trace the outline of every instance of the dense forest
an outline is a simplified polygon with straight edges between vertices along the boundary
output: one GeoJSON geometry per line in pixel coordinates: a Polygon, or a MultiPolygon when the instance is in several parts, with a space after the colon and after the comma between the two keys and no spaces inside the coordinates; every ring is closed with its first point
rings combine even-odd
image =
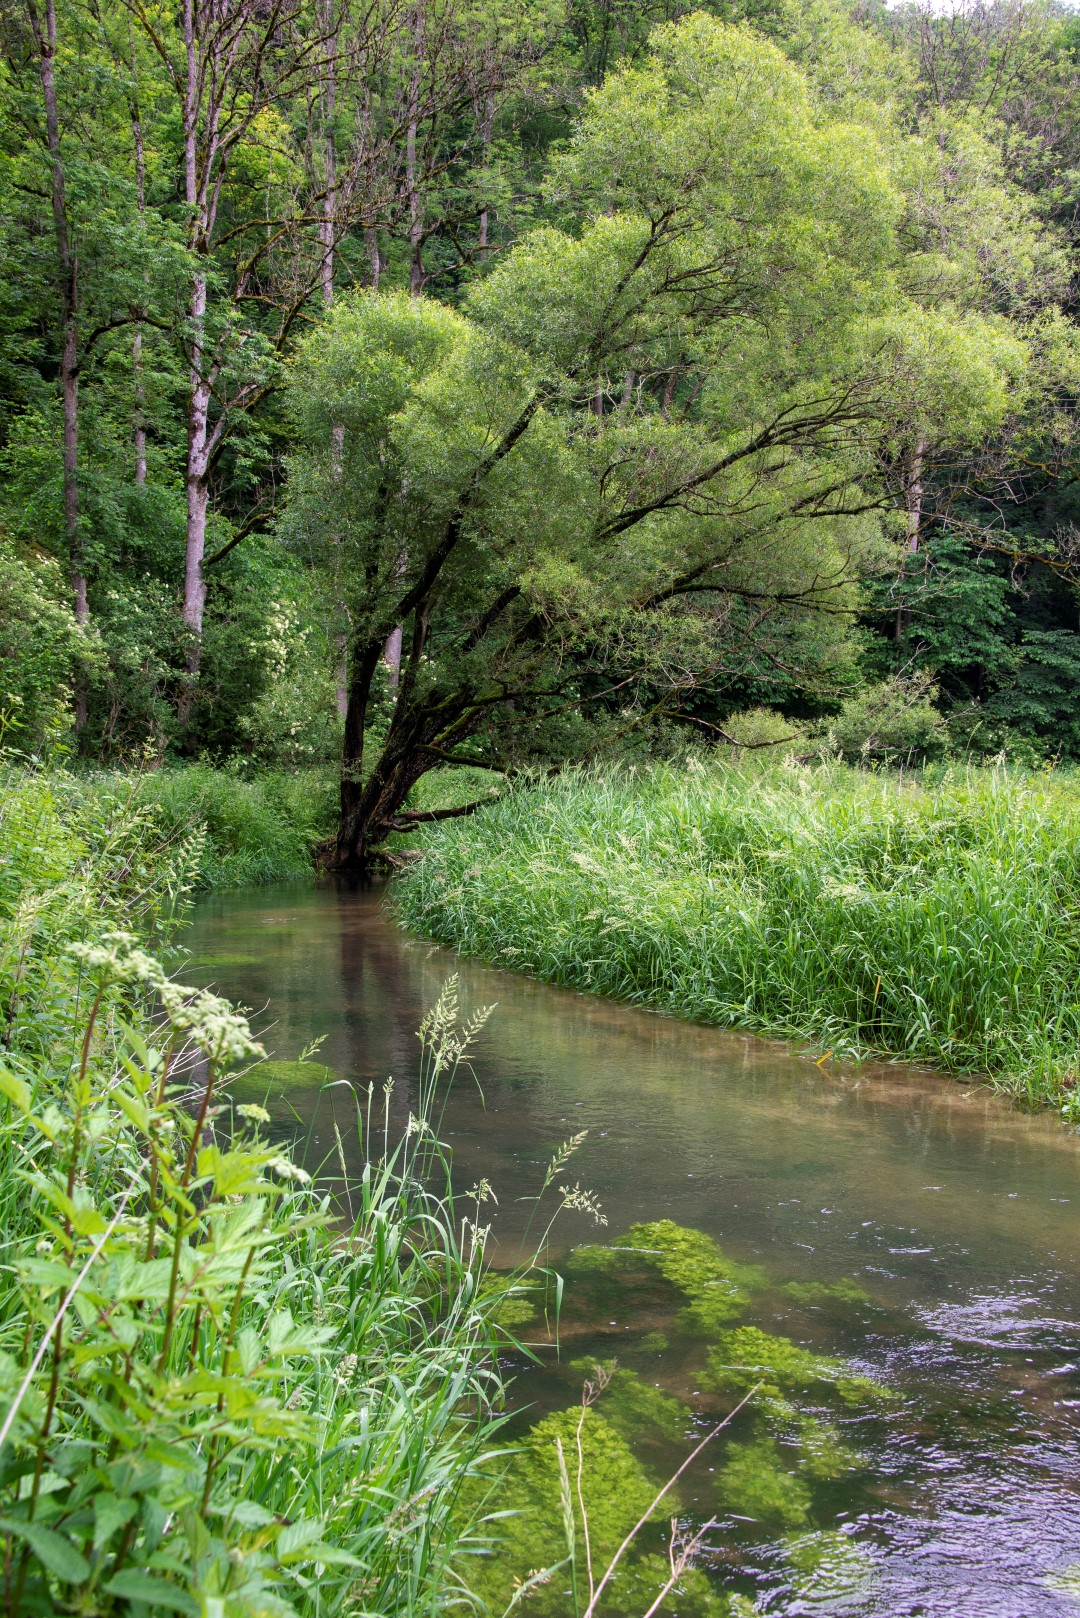
{"type": "Polygon", "coordinates": [[[107,763],[198,757],[292,767],[344,758],[338,864],[360,863],[396,824],[418,777],[447,761],[513,769],[599,757],[820,736],[845,755],[1080,757],[1075,400],[1080,381],[1073,270],[1080,195],[1080,24],[1066,7],[1010,0],[950,9],[799,0],[684,6],[673,0],[114,0],[3,0],[0,42],[0,709],[8,748],[107,763]]]}

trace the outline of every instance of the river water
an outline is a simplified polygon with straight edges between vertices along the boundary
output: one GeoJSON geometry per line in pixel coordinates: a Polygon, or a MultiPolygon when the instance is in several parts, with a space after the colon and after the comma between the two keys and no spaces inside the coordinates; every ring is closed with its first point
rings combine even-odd
{"type": "MultiPolygon", "coordinates": [[[[762,1510],[745,1504],[718,1453],[690,1474],[679,1503],[692,1520],[719,1519],[709,1564],[718,1587],[741,1590],[764,1613],[1027,1618],[1080,1613],[1080,1141],[1051,1120],[1023,1118],[983,1091],[896,1066],[844,1066],[771,1042],[673,1020],[495,972],[405,935],[376,894],[294,885],[207,898],[183,938],[192,956],[183,974],[245,1004],[273,1057],[293,1061],[316,1036],[326,1036],[316,1059],[363,1093],[392,1074],[391,1131],[401,1128],[415,1099],[418,1023],[451,973],[459,973],[462,1007],[496,1004],[443,1120],[462,1186],[486,1176],[499,1200],[489,1207],[496,1261],[514,1262],[548,1159],[566,1139],[588,1131],[561,1179],[594,1192],[609,1223],[598,1229],[585,1211],[561,1214],[552,1241],[557,1261],[575,1244],[611,1241],[640,1222],[671,1221],[713,1237],[729,1258],[758,1272],[746,1321],[886,1384],[891,1396],[831,1414],[860,1461],[838,1476],[820,1468],[799,1496],[762,1510]]],[[[592,1278],[570,1259],[560,1352],[548,1345],[515,1382],[519,1429],[576,1399],[583,1355],[620,1362],[645,1386],[675,1396],[699,1428],[714,1408],[704,1368],[708,1345],[635,1276],[592,1278]]],[[[335,1118],[351,1173],[364,1162],[349,1089],[300,1085],[273,1105],[274,1130],[303,1139],[309,1168],[336,1155],[335,1118]]],[[[654,1477],[686,1451],[688,1436],[642,1434],[654,1477]]],[[[777,1453],[797,1476],[800,1451],[782,1446],[777,1453]]]]}

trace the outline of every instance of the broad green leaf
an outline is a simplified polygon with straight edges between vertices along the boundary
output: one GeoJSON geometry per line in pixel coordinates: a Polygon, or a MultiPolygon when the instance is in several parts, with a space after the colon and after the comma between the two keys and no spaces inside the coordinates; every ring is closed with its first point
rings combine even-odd
{"type": "Polygon", "coordinates": [[[90,1573],[89,1563],[77,1548],[62,1534],[39,1524],[3,1518],[0,1522],[0,1532],[15,1536],[25,1541],[46,1570],[65,1583],[78,1584],[87,1579],[90,1573]]]}
{"type": "Polygon", "coordinates": [[[111,1492],[104,1492],[94,1498],[94,1521],[93,1548],[99,1550],[122,1527],[130,1521],[138,1509],[138,1502],[130,1498],[122,1498],[111,1492]]]}
{"type": "Polygon", "coordinates": [[[2,1064],[0,1064],[0,1093],[13,1103],[16,1108],[24,1114],[29,1114],[31,1105],[31,1093],[29,1085],[2,1064]]]}
{"type": "Polygon", "coordinates": [[[104,1585],[105,1592],[124,1599],[146,1603],[152,1611],[168,1611],[191,1615],[195,1618],[199,1618],[200,1606],[189,1594],[164,1579],[136,1570],[127,1570],[117,1574],[104,1585]]]}

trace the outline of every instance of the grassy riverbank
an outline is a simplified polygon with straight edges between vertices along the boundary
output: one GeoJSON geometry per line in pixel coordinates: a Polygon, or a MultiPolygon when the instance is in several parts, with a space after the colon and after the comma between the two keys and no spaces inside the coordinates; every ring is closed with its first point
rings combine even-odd
{"type": "MultiPolygon", "coordinates": [[[[403,1618],[444,1612],[462,1588],[462,1542],[471,1530],[459,1494],[492,1443],[501,1391],[494,1312],[506,1290],[489,1279],[479,1243],[449,1199],[441,1151],[423,1123],[349,1189],[353,1220],[345,1241],[323,1196],[263,1132],[268,1116],[259,1105],[231,1106],[229,1078],[260,1059],[243,1016],[220,999],[169,981],[156,961],[193,888],[240,873],[288,874],[304,848],[305,819],[280,815],[286,787],[251,787],[204,773],[85,779],[20,772],[6,776],[0,801],[0,1603],[9,1614],[62,1611],[324,1618],[355,1611],[403,1618]],[[217,818],[208,831],[193,810],[209,804],[217,818]]],[[[446,1000],[425,1029],[420,1111],[439,1106],[462,1042],[452,1003],[446,1000]]]]}
{"type": "Polygon", "coordinates": [[[572,778],[512,794],[481,814],[430,830],[423,857],[396,884],[396,902],[406,923],[425,935],[541,979],[664,1009],[681,1016],[812,1042],[823,1051],[884,1054],[934,1064],[954,1074],[983,1074],[1013,1097],[1074,1112],[1080,1050],[1080,784],[1071,778],[984,769],[919,777],[869,774],[836,766],[748,769],[696,767],[572,778]]]}

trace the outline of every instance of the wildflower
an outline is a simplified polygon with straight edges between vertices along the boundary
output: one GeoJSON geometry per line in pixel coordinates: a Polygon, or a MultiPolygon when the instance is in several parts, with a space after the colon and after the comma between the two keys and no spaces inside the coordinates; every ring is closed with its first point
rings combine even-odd
{"type": "Polygon", "coordinates": [[[236,1110],[240,1116],[257,1123],[269,1123],[271,1114],[259,1104],[251,1103],[239,1105],[236,1110]]]}
{"type": "Polygon", "coordinates": [[[186,1034],[215,1063],[245,1061],[265,1054],[262,1046],[253,1037],[246,1017],[236,1011],[228,1001],[206,991],[196,990],[170,981],[159,985],[159,993],[171,1026],[177,1031],[186,1034]]]}
{"type": "Polygon", "coordinates": [[[301,1184],[309,1184],[311,1180],[311,1175],[284,1157],[279,1157],[269,1161],[268,1167],[281,1178],[294,1181],[301,1184]]]}

